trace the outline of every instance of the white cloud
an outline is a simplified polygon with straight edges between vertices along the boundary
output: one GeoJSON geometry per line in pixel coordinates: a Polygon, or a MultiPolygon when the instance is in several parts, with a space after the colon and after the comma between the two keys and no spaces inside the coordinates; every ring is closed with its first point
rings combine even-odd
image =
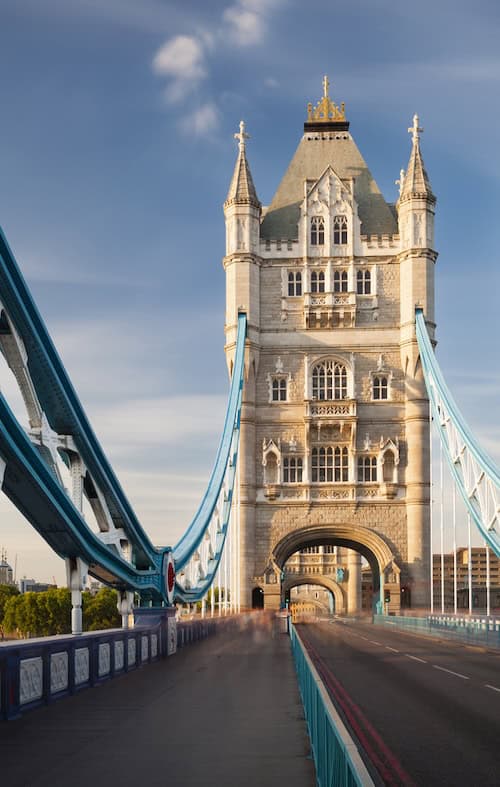
{"type": "MultiPolygon", "coordinates": [[[[268,28],[268,15],[284,0],[238,0],[223,11],[221,22],[217,25],[197,29],[195,35],[178,35],[167,40],[156,53],[153,59],[153,69],[156,74],[167,78],[168,82],[165,93],[168,103],[180,103],[185,96],[197,88],[201,81],[209,77],[208,55],[227,46],[246,47],[258,46],[264,41],[268,28]]],[[[180,127],[184,129],[188,128],[201,136],[214,130],[219,124],[218,112],[214,101],[210,100],[180,123],[180,127]]],[[[277,82],[270,78],[266,83],[268,87],[277,87],[277,82]]]]}
{"type": "Polygon", "coordinates": [[[191,131],[199,136],[208,135],[218,127],[219,123],[219,114],[217,108],[213,102],[207,102],[182,120],[181,126],[186,131],[191,131]]]}
{"type": "Polygon", "coordinates": [[[263,40],[266,30],[265,22],[261,15],[238,4],[226,9],[223,14],[223,19],[227,26],[227,34],[231,43],[241,46],[250,46],[258,44],[263,40]]]}
{"type": "Polygon", "coordinates": [[[274,89],[279,87],[279,83],[275,78],[271,77],[267,77],[264,81],[264,85],[269,88],[274,89]]]}
{"type": "Polygon", "coordinates": [[[153,59],[153,69],[157,74],[172,79],[166,91],[167,99],[171,102],[176,102],[182,99],[186,92],[190,92],[206,77],[207,73],[205,62],[205,54],[203,44],[199,39],[193,36],[179,35],[169,40],[158,50],[153,59]]]}

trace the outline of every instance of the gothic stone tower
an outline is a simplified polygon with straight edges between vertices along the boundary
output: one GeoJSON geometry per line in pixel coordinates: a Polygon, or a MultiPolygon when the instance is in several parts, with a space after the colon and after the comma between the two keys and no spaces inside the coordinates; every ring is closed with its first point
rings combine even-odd
{"type": "Polygon", "coordinates": [[[399,610],[401,594],[415,607],[428,604],[430,547],[429,540],[429,409],[419,361],[414,326],[415,305],[423,308],[430,330],[434,331],[434,199],[421,156],[417,116],[411,129],[412,148],[406,173],[401,171],[397,205],[387,204],[350,134],[344,108],[331,101],[325,76],[324,95],[315,107],[309,104],[302,138],[269,208],[261,208],[247,161],[245,124],[240,124],[238,157],[224,208],[226,224],[226,255],[224,259],[227,286],[226,351],[230,369],[234,350],[238,310],[248,313],[248,329],[240,453],[239,498],[241,601],[246,608],[263,592],[265,607],[276,608],[283,597],[284,564],[295,551],[317,545],[336,545],[346,558],[351,612],[359,604],[355,578],[362,554],[372,568],[376,602],[390,600],[390,609],[399,610]]]}

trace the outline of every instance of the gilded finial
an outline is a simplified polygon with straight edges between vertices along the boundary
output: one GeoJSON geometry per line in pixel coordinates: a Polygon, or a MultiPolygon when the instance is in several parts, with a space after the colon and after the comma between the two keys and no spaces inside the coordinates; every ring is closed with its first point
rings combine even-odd
{"type": "Polygon", "coordinates": [[[244,152],[245,148],[245,140],[251,137],[245,130],[245,122],[241,119],[239,126],[239,133],[235,133],[234,136],[235,139],[238,139],[239,143],[239,150],[244,152]]]}
{"type": "Polygon", "coordinates": [[[312,103],[308,103],[307,110],[307,118],[308,122],[320,122],[345,121],[345,105],[343,101],[339,107],[331,100],[329,94],[329,80],[326,74],[323,78],[323,97],[314,108],[312,103]]]}
{"type": "Polygon", "coordinates": [[[419,141],[419,134],[425,130],[421,127],[419,127],[419,118],[416,113],[413,117],[413,126],[408,128],[408,133],[412,133],[412,140],[414,144],[419,141]]]}

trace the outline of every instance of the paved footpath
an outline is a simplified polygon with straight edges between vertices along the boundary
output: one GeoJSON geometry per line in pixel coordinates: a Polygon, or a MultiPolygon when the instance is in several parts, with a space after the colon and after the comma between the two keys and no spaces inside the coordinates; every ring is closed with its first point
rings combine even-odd
{"type": "Polygon", "coordinates": [[[27,714],[19,720],[0,723],[0,782],[7,787],[122,787],[146,785],[152,787],[273,787],[280,784],[290,787],[315,787],[315,776],[288,637],[262,616],[259,621],[248,625],[243,630],[220,633],[204,641],[189,645],[172,657],[27,714]]]}

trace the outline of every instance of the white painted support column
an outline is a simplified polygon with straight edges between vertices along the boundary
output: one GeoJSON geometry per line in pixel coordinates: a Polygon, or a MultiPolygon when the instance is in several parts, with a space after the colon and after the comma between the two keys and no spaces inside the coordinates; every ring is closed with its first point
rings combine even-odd
{"type": "Polygon", "coordinates": [[[71,626],[72,634],[77,635],[82,634],[82,592],[85,586],[88,569],[88,565],[80,558],[66,558],[67,585],[71,592],[72,605],[71,626]]]}
{"type": "Polygon", "coordinates": [[[134,593],[131,591],[117,591],[117,607],[122,619],[122,629],[129,629],[129,617],[133,611],[134,605],[134,593]]]}

